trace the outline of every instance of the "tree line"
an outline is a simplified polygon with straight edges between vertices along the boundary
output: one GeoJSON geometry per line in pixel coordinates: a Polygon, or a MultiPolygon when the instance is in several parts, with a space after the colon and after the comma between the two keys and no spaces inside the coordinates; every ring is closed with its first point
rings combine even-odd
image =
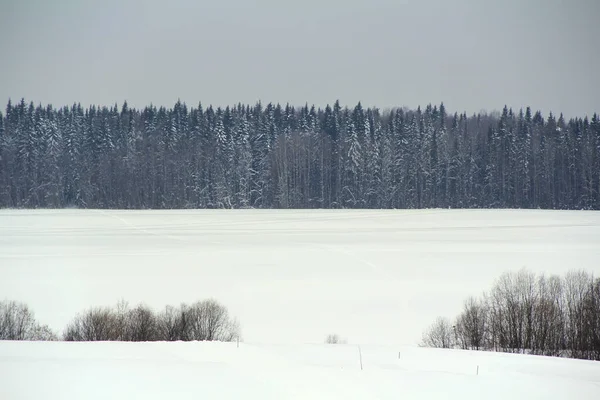
{"type": "Polygon", "coordinates": [[[498,113],[449,114],[443,104],[414,109],[398,108],[383,111],[358,104],[354,108],[342,107],[338,102],[324,108],[256,104],[225,107],[190,107],[179,101],[171,108],[148,106],[140,110],[124,105],[83,107],[79,104],[58,108],[27,103],[23,99],[15,105],[9,101],[4,115],[0,114],[0,207],[23,208],[60,208],[64,207],[140,209],[187,208],[503,208],[600,209],[600,116],[568,119],[550,114],[546,117],[528,108],[515,111],[506,107],[498,113]]]}
{"type": "Polygon", "coordinates": [[[0,301],[0,340],[56,340],[60,338],[65,341],[233,341],[242,339],[239,322],[229,316],[227,308],[213,299],[209,299],[189,305],[183,303],[179,307],[167,306],[160,312],[156,312],[142,303],[132,308],[124,301],[119,301],[115,307],[93,307],[75,316],[60,336],[47,327],[36,322],[32,311],[25,304],[12,301],[0,301]]]}
{"type": "Polygon", "coordinates": [[[431,347],[497,351],[552,356],[560,356],[583,359],[600,360],[600,278],[596,278],[584,271],[571,271],[563,277],[555,276],[536,275],[524,269],[516,273],[505,273],[495,283],[491,290],[478,298],[471,297],[465,301],[463,310],[453,322],[440,316],[424,333],[422,345],[431,347]]]}

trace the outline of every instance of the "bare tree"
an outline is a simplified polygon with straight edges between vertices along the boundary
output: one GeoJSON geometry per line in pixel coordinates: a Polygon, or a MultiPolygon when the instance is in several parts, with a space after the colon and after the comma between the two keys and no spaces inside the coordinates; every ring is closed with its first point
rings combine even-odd
{"type": "Polygon", "coordinates": [[[67,326],[63,335],[63,339],[67,341],[113,341],[121,339],[121,333],[118,329],[118,324],[116,314],[108,308],[104,307],[95,307],[75,317],[73,321],[67,326]]]}
{"type": "Polygon", "coordinates": [[[533,354],[552,355],[559,355],[564,335],[564,324],[562,316],[563,314],[561,302],[562,294],[562,285],[561,280],[558,276],[554,276],[547,278],[543,275],[537,279],[537,300],[534,305],[534,316],[531,346],[531,351],[533,354]]]}
{"type": "Polygon", "coordinates": [[[462,314],[457,318],[456,327],[456,339],[459,343],[458,344],[464,349],[472,349],[479,350],[485,346],[485,335],[487,324],[485,308],[481,302],[472,297],[471,297],[465,301],[462,314]]]}
{"type": "Polygon", "coordinates": [[[494,345],[495,350],[502,350],[507,351],[511,346],[511,323],[510,312],[514,313],[514,305],[515,301],[512,299],[510,275],[505,274],[501,276],[492,289],[488,298],[488,307],[490,311],[490,329],[491,339],[494,345]]]}
{"type": "Polygon", "coordinates": [[[120,299],[116,305],[116,309],[113,311],[114,315],[114,333],[117,339],[115,340],[129,340],[128,337],[129,321],[128,323],[129,313],[129,303],[123,299],[120,299]]]}
{"type": "Polygon", "coordinates": [[[236,334],[232,331],[239,329],[233,326],[229,318],[227,309],[223,305],[212,299],[208,300],[200,301],[185,309],[183,313],[186,326],[184,328],[190,340],[209,340],[230,341],[234,339],[236,334]]]}
{"type": "Polygon", "coordinates": [[[239,320],[236,318],[232,319],[229,319],[224,330],[221,335],[219,340],[225,342],[242,341],[241,330],[241,326],[239,320]]]}
{"type": "Polygon", "coordinates": [[[526,288],[527,277],[508,272],[501,275],[494,286],[488,299],[488,305],[490,313],[491,330],[494,347],[503,351],[512,352],[520,352],[524,348],[525,322],[526,307],[524,307],[523,298],[527,296],[524,289],[520,291],[520,286],[526,288]]]}
{"type": "Polygon", "coordinates": [[[445,348],[452,348],[454,345],[454,335],[453,328],[448,319],[439,316],[429,329],[427,329],[423,335],[422,342],[421,344],[426,347],[445,348]]]}
{"type": "Polygon", "coordinates": [[[548,281],[548,293],[553,302],[552,310],[549,315],[550,331],[550,348],[552,353],[549,355],[560,355],[562,351],[566,348],[565,328],[566,324],[565,309],[563,292],[564,288],[563,281],[559,276],[551,276],[548,281]]]}
{"type": "Polygon", "coordinates": [[[584,325],[585,333],[587,344],[588,354],[587,358],[596,360],[600,360],[600,278],[598,278],[593,282],[592,282],[584,300],[584,314],[585,312],[584,325]]]}
{"type": "Polygon", "coordinates": [[[159,340],[172,341],[183,340],[182,333],[182,311],[177,309],[172,306],[166,306],[164,310],[157,316],[157,336],[159,340]]]}
{"type": "Polygon", "coordinates": [[[229,323],[229,317],[227,309],[216,301],[212,299],[203,301],[203,313],[206,320],[206,340],[221,340],[226,334],[228,329],[230,328],[229,323]]]}
{"type": "Polygon", "coordinates": [[[13,301],[0,301],[0,340],[49,340],[53,337],[51,331],[48,327],[40,327],[36,322],[33,313],[26,304],[13,301]]]}
{"type": "Polygon", "coordinates": [[[516,279],[516,290],[518,294],[518,300],[520,309],[519,316],[520,320],[518,321],[519,327],[519,335],[521,346],[523,351],[532,349],[532,343],[534,320],[534,311],[538,298],[538,294],[536,290],[536,279],[534,274],[522,268],[518,273],[516,279]]]}
{"type": "Polygon", "coordinates": [[[566,328],[567,346],[571,353],[571,357],[576,358],[584,358],[586,350],[585,325],[586,325],[584,307],[584,301],[591,285],[592,279],[585,271],[570,271],[565,277],[564,283],[565,287],[564,293],[566,309],[566,328]]]}
{"type": "Polygon", "coordinates": [[[157,319],[152,310],[147,305],[139,305],[127,313],[126,334],[126,340],[131,341],[155,341],[158,335],[157,323],[157,319]]]}

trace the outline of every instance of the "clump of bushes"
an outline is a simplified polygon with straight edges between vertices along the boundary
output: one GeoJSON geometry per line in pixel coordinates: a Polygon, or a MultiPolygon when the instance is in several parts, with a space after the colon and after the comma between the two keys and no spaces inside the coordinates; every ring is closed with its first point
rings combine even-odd
{"type": "Polygon", "coordinates": [[[39,324],[35,319],[34,314],[26,304],[14,301],[0,301],[0,340],[23,340],[42,341],[57,340],[57,336],[48,326],[39,324]]]}
{"type": "Polygon", "coordinates": [[[515,272],[507,272],[500,276],[490,291],[477,298],[471,297],[465,301],[462,313],[452,322],[446,318],[440,317],[424,332],[422,345],[430,347],[497,351],[600,360],[600,279],[584,271],[570,271],[564,277],[537,275],[525,269],[515,272]]]}
{"type": "Polygon", "coordinates": [[[75,317],[66,328],[62,338],[67,341],[234,341],[240,339],[240,328],[238,322],[230,317],[227,308],[215,300],[210,299],[196,302],[190,305],[182,304],[178,307],[168,306],[158,313],[142,303],[132,309],[123,301],[119,302],[115,308],[103,307],[91,308],[75,317]]]}
{"type": "Polygon", "coordinates": [[[338,334],[330,334],[326,336],[325,341],[326,344],[347,344],[347,340],[346,339],[342,339],[338,334]]]}
{"type": "MultiPolygon", "coordinates": [[[[64,330],[61,338],[66,341],[130,341],[134,342],[147,341],[235,341],[241,339],[240,325],[236,319],[231,318],[226,307],[212,298],[190,304],[182,304],[177,307],[167,306],[158,313],[143,303],[131,308],[126,301],[119,301],[115,307],[92,307],[74,317],[64,330]]],[[[1,301],[0,306],[0,340],[58,340],[58,336],[48,326],[37,323],[31,310],[25,304],[12,301],[1,301]]]]}

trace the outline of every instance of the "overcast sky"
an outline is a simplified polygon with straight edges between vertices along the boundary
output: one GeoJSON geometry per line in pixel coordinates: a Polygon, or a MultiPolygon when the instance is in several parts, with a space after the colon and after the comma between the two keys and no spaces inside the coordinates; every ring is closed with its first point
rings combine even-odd
{"type": "Polygon", "coordinates": [[[126,101],[139,108],[149,103],[171,106],[178,98],[192,105],[202,104],[225,105],[236,103],[272,102],[323,105],[339,99],[345,105],[363,104],[381,107],[422,105],[444,101],[449,111],[473,111],[500,109],[506,104],[515,108],[530,105],[536,110],[582,116],[600,111],[600,0],[458,0],[454,1],[352,0],[248,0],[210,1],[188,0],[103,1],[71,0],[0,0],[0,103],[21,98],[57,106],[74,103],[107,105],[126,101]]]}

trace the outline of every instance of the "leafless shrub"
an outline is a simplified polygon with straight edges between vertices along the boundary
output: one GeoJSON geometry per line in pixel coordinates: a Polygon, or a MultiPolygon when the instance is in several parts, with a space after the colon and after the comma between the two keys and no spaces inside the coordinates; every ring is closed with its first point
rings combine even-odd
{"type": "Polygon", "coordinates": [[[57,334],[53,331],[46,325],[36,325],[32,333],[31,340],[40,341],[54,341],[58,340],[57,334]]]}
{"type": "Polygon", "coordinates": [[[241,326],[239,320],[235,318],[229,319],[223,332],[220,340],[225,342],[242,341],[241,330],[241,326]]]}

